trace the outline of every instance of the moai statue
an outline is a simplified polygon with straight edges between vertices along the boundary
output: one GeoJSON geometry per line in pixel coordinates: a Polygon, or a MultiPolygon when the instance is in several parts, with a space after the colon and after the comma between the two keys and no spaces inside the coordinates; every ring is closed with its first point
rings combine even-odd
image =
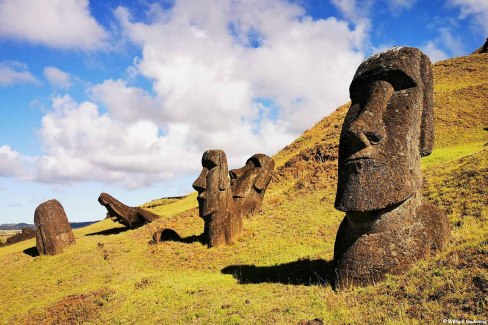
{"type": "Polygon", "coordinates": [[[247,160],[246,165],[239,169],[234,169],[229,172],[231,180],[231,187],[235,204],[243,216],[253,214],[261,210],[263,200],[267,187],[272,179],[275,162],[272,158],[264,154],[255,154],[247,160]]]}
{"type": "Polygon", "coordinates": [[[40,255],[55,255],[63,252],[64,248],[69,245],[75,243],[75,238],[63,207],[57,200],[53,199],[39,205],[36,209],[34,215],[34,221],[36,228],[36,243],[37,249],[40,255]]]}
{"type": "Polygon", "coordinates": [[[334,251],[334,281],[336,289],[354,285],[367,285],[384,279],[386,273],[401,274],[414,262],[447,245],[450,235],[450,229],[446,215],[433,205],[422,201],[421,188],[422,178],[419,158],[431,154],[434,139],[433,120],[433,81],[430,59],[416,48],[397,47],[372,56],[360,65],[350,86],[351,105],[344,121],[340,138],[338,168],[338,182],[335,207],[347,213],[337,233],[334,251]]]}
{"type": "Polygon", "coordinates": [[[149,223],[159,218],[159,216],[142,208],[138,207],[130,207],[122,203],[114,198],[110,195],[106,193],[101,193],[98,199],[99,203],[104,206],[107,210],[107,217],[112,219],[114,222],[118,222],[128,227],[137,227],[147,223],[149,223]]]}
{"type": "Polygon", "coordinates": [[[207,150],[202,157],[202,169],[201,173],[192,186],[198,192],[199,214],[205,223],[203,236],[209,247],[216,247],[232,243],[241,237],[243,232],[242,219],[240,212],[235,206],[230,185],[226,155],[222,150],[207,150]]]}

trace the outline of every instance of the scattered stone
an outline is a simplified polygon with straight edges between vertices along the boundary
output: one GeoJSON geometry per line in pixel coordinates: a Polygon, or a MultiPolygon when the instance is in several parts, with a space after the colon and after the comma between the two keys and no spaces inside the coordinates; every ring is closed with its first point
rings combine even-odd
{"type": "Polygon", "coordinates": [[[356,285],[367,285],[383,280],[386,273],[399,274],[407,270],[410,265],[447,245],[451,233],[446,215],[433,205],[423,202],[420,190],[422,181],[420,158],[431,153],[434,139],[433,120],[433,81],[430,59],[416,48],[397,47],[370,57],[359,66],[350,87],[351,105],[345,117],[340,137],[338,169],[338,182],[335,207],[347,213],[339,228],[334,249],[334,287],[340,288],[356,285]]]}
{"type": "Polygon", "coordinates": [[[235,204],[243,216],[246,216],[260,211],[262,207],[262,203],[267,187],[272,179],[275,163],[273,159],[264,154],[255,154],[247,160],[246,165],[239,169],[234,169],[229,172],[231,180],[231,187],[235,204]]]}
{"type": "Polygon", "coordinates": [[[37,249],[40,255],[55,255],[61,253],[66,246],[75,243],[75,238],[63,207],[57,200],[53,199],[41,204],[36,208],[34,216],[34,222],[36,226],[36,243],[37,249]]]}
{"type": "Polygon", "coordinates": [[[242,217],[234,202],[230,185],[227,161],[225,153],[221,150],[207,150],[202,157],[202,169],[201,173],[192,186],[198,192],[199,214],[204,221],[204,230],[203,237],[209,247],[216,247],[232,243],[241,237],[243,232],[242,217]]]}
{"type": "Polygon", "coordinates": [[[110,195],[106,193],[101,193],[98,199],[99,203],[104,206],[107,210],[107,218],[109,218],[116,222],[120,223],[128,227],[137,227],[147,223],[149,223],[159,218],[159,216],[149,211],[139,207],[130,207],[124,204],[116,199],[110,195]]]}
{"type": "Polygon", "coordinates": [[[33,229],[28,227],[24,227],[23,229],[22,227],[21,233],[18,233],[7,239],[6,244],[8,245],[13,244],[30,239],[35,238],[36,236],[36,231],[33,229]]]}

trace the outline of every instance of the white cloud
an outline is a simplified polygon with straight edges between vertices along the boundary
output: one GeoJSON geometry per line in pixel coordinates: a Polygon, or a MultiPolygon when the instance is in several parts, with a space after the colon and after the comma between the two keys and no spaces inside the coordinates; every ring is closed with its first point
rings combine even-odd
{"type": "Polygon", "coordinates": [[[17,152],[11,149],[11,147],[7,145],[2,145],[0,148],[0,177],[6,177],[17,176],[21,177],[25,173],[20,162],[20,154],[17,152]]]}
{"type": "Polygon", "coordinates": [[[134,87],[128,87],[126,83],[122,80],[113,80],[109,79],[98,85],[92,87],[90,91],[94,98],[102,103],[107,109],[112,116],[114,116],[123,121],[132,121],[139,118],[150,120],[157,122],[161,122],[163,118],[162,110],[157,100],[142,89],[134,87]]]}
{"type": "Polygon", "coordinates": [[[456,6],[460,8],[460,14],[459,19],[465,19],[469,17],[473,17],[476,24],[481,30],[480,31],[484,36],[488,35],[488,1],[484,0],[450,0],[449,3],[452,6],[456,6]]]}
{"type": "Polygon", "coordinates": [[[126,37],[141,47],[142,53],[128,70],[132,78],[144,78],[152,83],[152,89],[147,91],[133,86],[122,80],[107,80],[90,88],[92,102],[77,103],[68,96],[54,98],[51,111],[43,117],[40,133],[45,152],[37,161],[38,169],[33,177],[44,182],[102,181],[130,188],[135,188],[199,172],[202,153],[208,149],[223,149],[227,154],[230,168],[242,166],[248,157],[258,152],[272,155],[347,100],[349,83],[363,58],[361,50],[366,38],[366,29],[359,24],[350,29],[347,22],[332,18],[312,21],[298,5],[279,0],[261,1],[243,1],[179,0],[168,11],[154,4],[150,11],[150,22],[137,22],[132,19],[128,10],[121,7],[115,11],[126,37]]]}
{"type": "Polygon", "coordinates": [[[0,63],[0,86],[7,86],[24,83],[39,84],[39,82],[29,71],[27,65],[19,62],[13,61],[5,61],[0,63]]]}
{"type": "Polygon", "coordinates": [[[71,87],[71,78],[69,74],[55,67],[49,66],[50,67],[45,67],[43,72],[48,81],[53,87],[60,88],[67,88],[71,87]]]}
{"type": "Polygon", "coordinates": [[[422,51],[427,55],[428,55],[432,63],[438,62],[438,61],[447,59],[448,55],[436,45],[434,41],[430,41],[425,44],[421,46],[422,51]]]}
{"type": "Polygon", "coordinates": [[[365,30],[358,28],[350,30],[345,22],[333,18],[315,21],[305,15],[301,7],[281,1],[224,1],[220,2],[204,1],[177,1],[171,11],[164,11],[150,24],[132,21],[127,9],[118,7],[116,14],[129,37],[143,47],[143,55],[138,67],[140,74],[154,81],[154,90],[164,102],[168,118],[177,121],[189,119],[203,132],[213,128],[228,129],[241,118],[254,119],[257,113],[252,100],[256,98],[266,98],[274,101],[280,108],[279,118],[290,123],[288,133],[295,135],[311,125],[347,99],[347,89],[355,69],[362,59],[362,54],[353,50],[362,45],[365,37],[365,30]]]}
{"type": "Polygon", "coordinates": [[[108,36],[107,32],[103,28],[90,13],[88,0],[0,0],[0,38],[5,38],[30,42],[36,44],[40,44],[55,48],[68,49],[91,50],[97,49],[105,47],[108,36]]]}

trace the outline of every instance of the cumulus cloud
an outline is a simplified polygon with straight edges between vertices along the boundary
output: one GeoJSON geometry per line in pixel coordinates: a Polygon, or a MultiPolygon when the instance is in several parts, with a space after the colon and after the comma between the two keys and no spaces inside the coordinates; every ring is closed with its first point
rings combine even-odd
{"type": "Polygon", "coordinates": [[[29,71],[27,65],[19,62],[13,61],[5,61],[0,63],[0,86],[7,86],[24,83],[39,84],[39,82],[29,71]]]}
{"type": "Polygon", "coordinates": [[[0,0],[0,38],[4,38],[31,42],[35,44],[40,44],[54,48],[86,50],[93,50],[105,47],[108,35],[102,26],[90,14],[88,0],[0,0]]]}
{"type": "Polygon", "coordinates": [[[2,145],[0,148],[0,176],[6,177],[17,176],[22,177],[25,173],[25,172],[20,161],[20,154],[17,152],[11,149],[11,147],[7,145],[2,145]]]}
{"type": "Polygon", "coordinates": [[[40,133],[45,152],[37,161],[36,179],[45,182],[102,181],[130,188],[136,188],[199,172],[202,152],[208,149],[224,149],[231,167],[239,167],[254,153],[260,152],[272,155],[347,100],[349,83],[363,58],[362,50],[367,31],[361,26],[349,27],[348,23],[334,18],[314,20],[306,15],[303,7],[284,1],[241,1],[179,0],[169,10],[153,4],[146,20],[136,21],[125,7],[118,7],[115,13],[125,37],[141,48],[141,55],[128,70],[131,76],[148,80],[152,87],[146,90],[131,85],[129,81],[109,79],[89,89],[91,100],[77,104],[70,96],[54,97],[51,112],[44,116],[40,133]]]}
{"type": "Polygon", "coordinates": [[[483,36],[488,35],[488,1],[484,0],[450,0],[449,3],[451,6],[455,6],[460,8],[460,19],[465,19],[469,17],[473,18],[475,23],[483,34],[483,36]]]}
{"type": "Polygon", "coordinates": [[[90,91],[94,99],[98,101],[106,107],[110,114],[123,121],[132,121],[140,118],[143,119],[151,120],[157,123],[162,123],[163,117],[163,113],[158,100],[140,88],[127,86],[126,82],[120,79],[116,80],[109,79],[100,84],[93,86],[90,91]]]}
{"type": "Polygon", "coordinates": [[[45,67],[43,72],[48,81],[53,87],[60,88],[67,88],[71,87],[71,78],[69,74],[55,67],[49,66],[50,67],[45,67]]]}

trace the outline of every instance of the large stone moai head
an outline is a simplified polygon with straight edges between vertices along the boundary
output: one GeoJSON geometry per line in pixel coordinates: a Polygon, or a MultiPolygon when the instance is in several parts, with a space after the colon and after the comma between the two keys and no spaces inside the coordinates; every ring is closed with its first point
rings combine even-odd
{"type": "Polygon", "coordinates": [[[198,193],[199,213],[202,218],[211,216],[212,214],[225,208],[226,200],[230,187],[230,183],[228,175],[228,168],[226,154],[221,150],[207,150],[202,157],[202,170],[198,178],[194,182],[192,186],[198,193]]]}
{"type": "Polygon", "coordinates": [[[36,245],[40,255],[53,255],[61,253],[65,247],[75,242],[75,238],[63,207],[57,200],[53,199],[41,204],[36,208],[34,216],[34,222],[36,226],[36,245]]]}
{"type": "Polygon", "coordinates": [[[338,169],[338,183],[335,207],[342,211],[369,211],[381,209],[403,201],[413,195],[421,187],[420,157],[431,154],[433,144],[433,77],[429,58],[416,48],[404,47],[397,47],[370,57],[359,66],[350,86],[351,105],[344,121],[340,138],[338,169]]]}
{"type": "Polygon", "coordinates": [[[233,242],[242,235],[242,220],[240,212],[236,208],[232,196],[228,172],[227,159],[225,153],[221,150],[207,150],[202,157],[202,170],[199,176],[194,182],[192,186],[198,193],[199,213],[200,217],[204,219],[205,224],[204,233],[204,237],[207,242],[209,247],[214,247],[219,246],[233,242]]]}
{"type": "Polygon", "coordinates": [[[241,210],[242,215],[248,215],[260,211],[267,186],[268,186],[272,178],[275,163],[273,159],[264,154],[255,154],[248,159],[245,166],[238,169],[234,169],[229,172],[232,192],[237,208],[241,210]]]}

